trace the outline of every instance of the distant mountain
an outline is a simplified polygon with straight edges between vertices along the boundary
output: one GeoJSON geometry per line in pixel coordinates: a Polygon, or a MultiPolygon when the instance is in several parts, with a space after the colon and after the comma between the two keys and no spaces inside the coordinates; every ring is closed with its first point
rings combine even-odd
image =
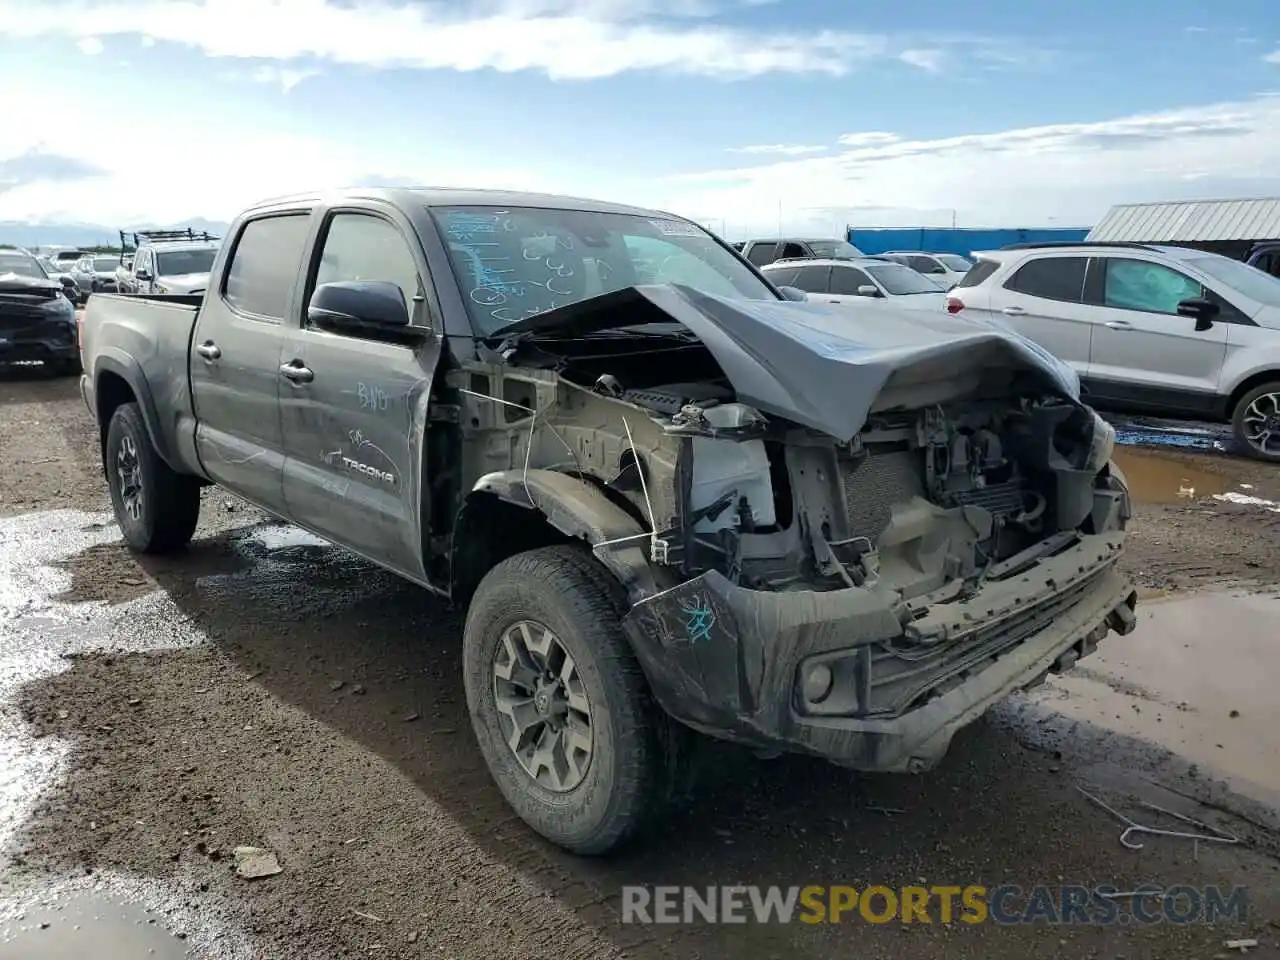
{"type": "Polygon", "coordinates": [[[169,224],[149,223],[122,225],[115,227],[78,223],[29,223],[13,221],[0,221],[0,243],[26,247],[53,245],[69,246],[118,245],[119,239],[117,231],[122,229],[128,232],[151,229],[182,229],[189,227],[196,231],[206,231],[218,236],[224,236],[230,224],[194,217],[191,221],[169,224]]]}

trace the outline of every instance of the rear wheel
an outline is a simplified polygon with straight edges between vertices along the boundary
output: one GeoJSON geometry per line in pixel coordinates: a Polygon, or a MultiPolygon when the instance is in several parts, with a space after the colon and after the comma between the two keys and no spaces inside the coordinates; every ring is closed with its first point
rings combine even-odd
{"type": "Polygon", "coordinates": [[[617,597],[617,585],[593,557],[574,546],[554,546],[521,553],[495,566],[481,582],[471,602],[464,632],[464,682],[473,728],[491,774],[509,804],[537,833],[578,854],[604,854],[631,838],[663,801],[665,769],[657,709],[619,623],[625,604],[617,597]]]}
{"type": "Polygon", "coordinates": [[[1234,437],[1244,452],[1255,458],[1271,462],[1280,462],[1280,381],[1271,381],[1258,386],[1244,395],[1236,405],[1232,420],[1234,437]]]}
{"type": "Polygon", "coordinates": [[[109,488],[117,522],[128,545],[136,551],[151,554],[169,553],[182,548],[190,541],[198,521],[200,505],[200,487],[196,478],[176,473],[156,454],[137,403],[126,403],[116,408],[110,421],[104,453],[109,488]]]}

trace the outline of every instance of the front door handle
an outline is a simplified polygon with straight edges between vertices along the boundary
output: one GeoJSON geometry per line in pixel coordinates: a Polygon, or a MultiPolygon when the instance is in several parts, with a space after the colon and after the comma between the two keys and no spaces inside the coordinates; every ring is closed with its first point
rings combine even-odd
{"type": "Polygon", "coordinates": [[[1128,321],[1122,320],[1106,321],[1105,326],[1110,329],[1117,330],[1128,330],[1132,329],[1132,324],[1128,321]]]}
{"type": "Polygon", "coordinates": [[[1001,312],[1006,315],[1015,316],[1021,316],[1026,314],[1026,310],[1024,308],[1017,306],[1010,306],[1003,308],[1001,312]]]}
{"type": "Polygon", "coordinates": [[[314,372],[299,361],[295,361],[280,365],[280,371],[281,375],[295,383],[306,383],[311,382],[314,378],[314,372]]]}
{"type": "Polygon", "coordinates": [[[218,360],[221,356],[221,351],[219,347],[210,340],[196,346],[197,353],[206,360],[211,361],[218,360]]]}

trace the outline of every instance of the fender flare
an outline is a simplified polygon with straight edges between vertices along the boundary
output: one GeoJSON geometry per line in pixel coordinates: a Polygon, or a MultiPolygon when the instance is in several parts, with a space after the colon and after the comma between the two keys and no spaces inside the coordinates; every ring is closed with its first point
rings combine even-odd
{"type": "Polygon", "coordinates": [[[501,471],[484,475],[473,486],[472,492],[492,495],[509,504],[539,512],[550,526],[565,536],[582,541],[591,547],[595,556],[627,590],[632,603],[656,591],[654,572],[649,563],[646,540],[649,532],[639,522],[590,483],[553,470],[532,469],[501,471]]]}
{"type": "MultiPolygon", "coordinates": [[[[166,464],[178,472],[185,472],[177,460],[160,425],[159,414],[147,379],[138,361],[130,355],[115,347],[106,347],[97,355],[93,372],[95,408],[94,414],[97,419],[101,392],[99,380],[102,373],[109,372],[123,379],[129,386],[140,408],[150,441],[157,453],[166,464]]],[[[104,440],[109,421],[98,423],[104,440]]]]}

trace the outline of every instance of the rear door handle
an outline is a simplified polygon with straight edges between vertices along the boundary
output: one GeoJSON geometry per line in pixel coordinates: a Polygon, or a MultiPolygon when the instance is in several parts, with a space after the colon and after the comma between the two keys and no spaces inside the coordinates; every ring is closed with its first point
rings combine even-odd
{"type": "Polygon", "coordinates": [[[1116,330],[1128,330],[1132,329],[1132,325],[1129,321],[1121,320],[1107,321],[1104,325],[1108,328],[1116,330]]]}
{"type": "Polygon", "coordinates": [[[295,360],[280,366],[280,374],[295,383],[306,383],[311,382],[314,378],[314,372],[299,361],[295,360]]]}
{"type": "Polygon", "coordinates": [[[198,354],[206,360],[211,361],[218,360],[221,356],[221,351],[219,347],[211,341],[207,341],[199,345],[196,348],[198,354]]]}
{"type": "Polygon", "coordinates": [[[1018,306],[1010,306],[1002,309],[1002,314],[1013,316],[1018,316],[1025,315],[1027,311],[1023,308],[1018,306]]]}

